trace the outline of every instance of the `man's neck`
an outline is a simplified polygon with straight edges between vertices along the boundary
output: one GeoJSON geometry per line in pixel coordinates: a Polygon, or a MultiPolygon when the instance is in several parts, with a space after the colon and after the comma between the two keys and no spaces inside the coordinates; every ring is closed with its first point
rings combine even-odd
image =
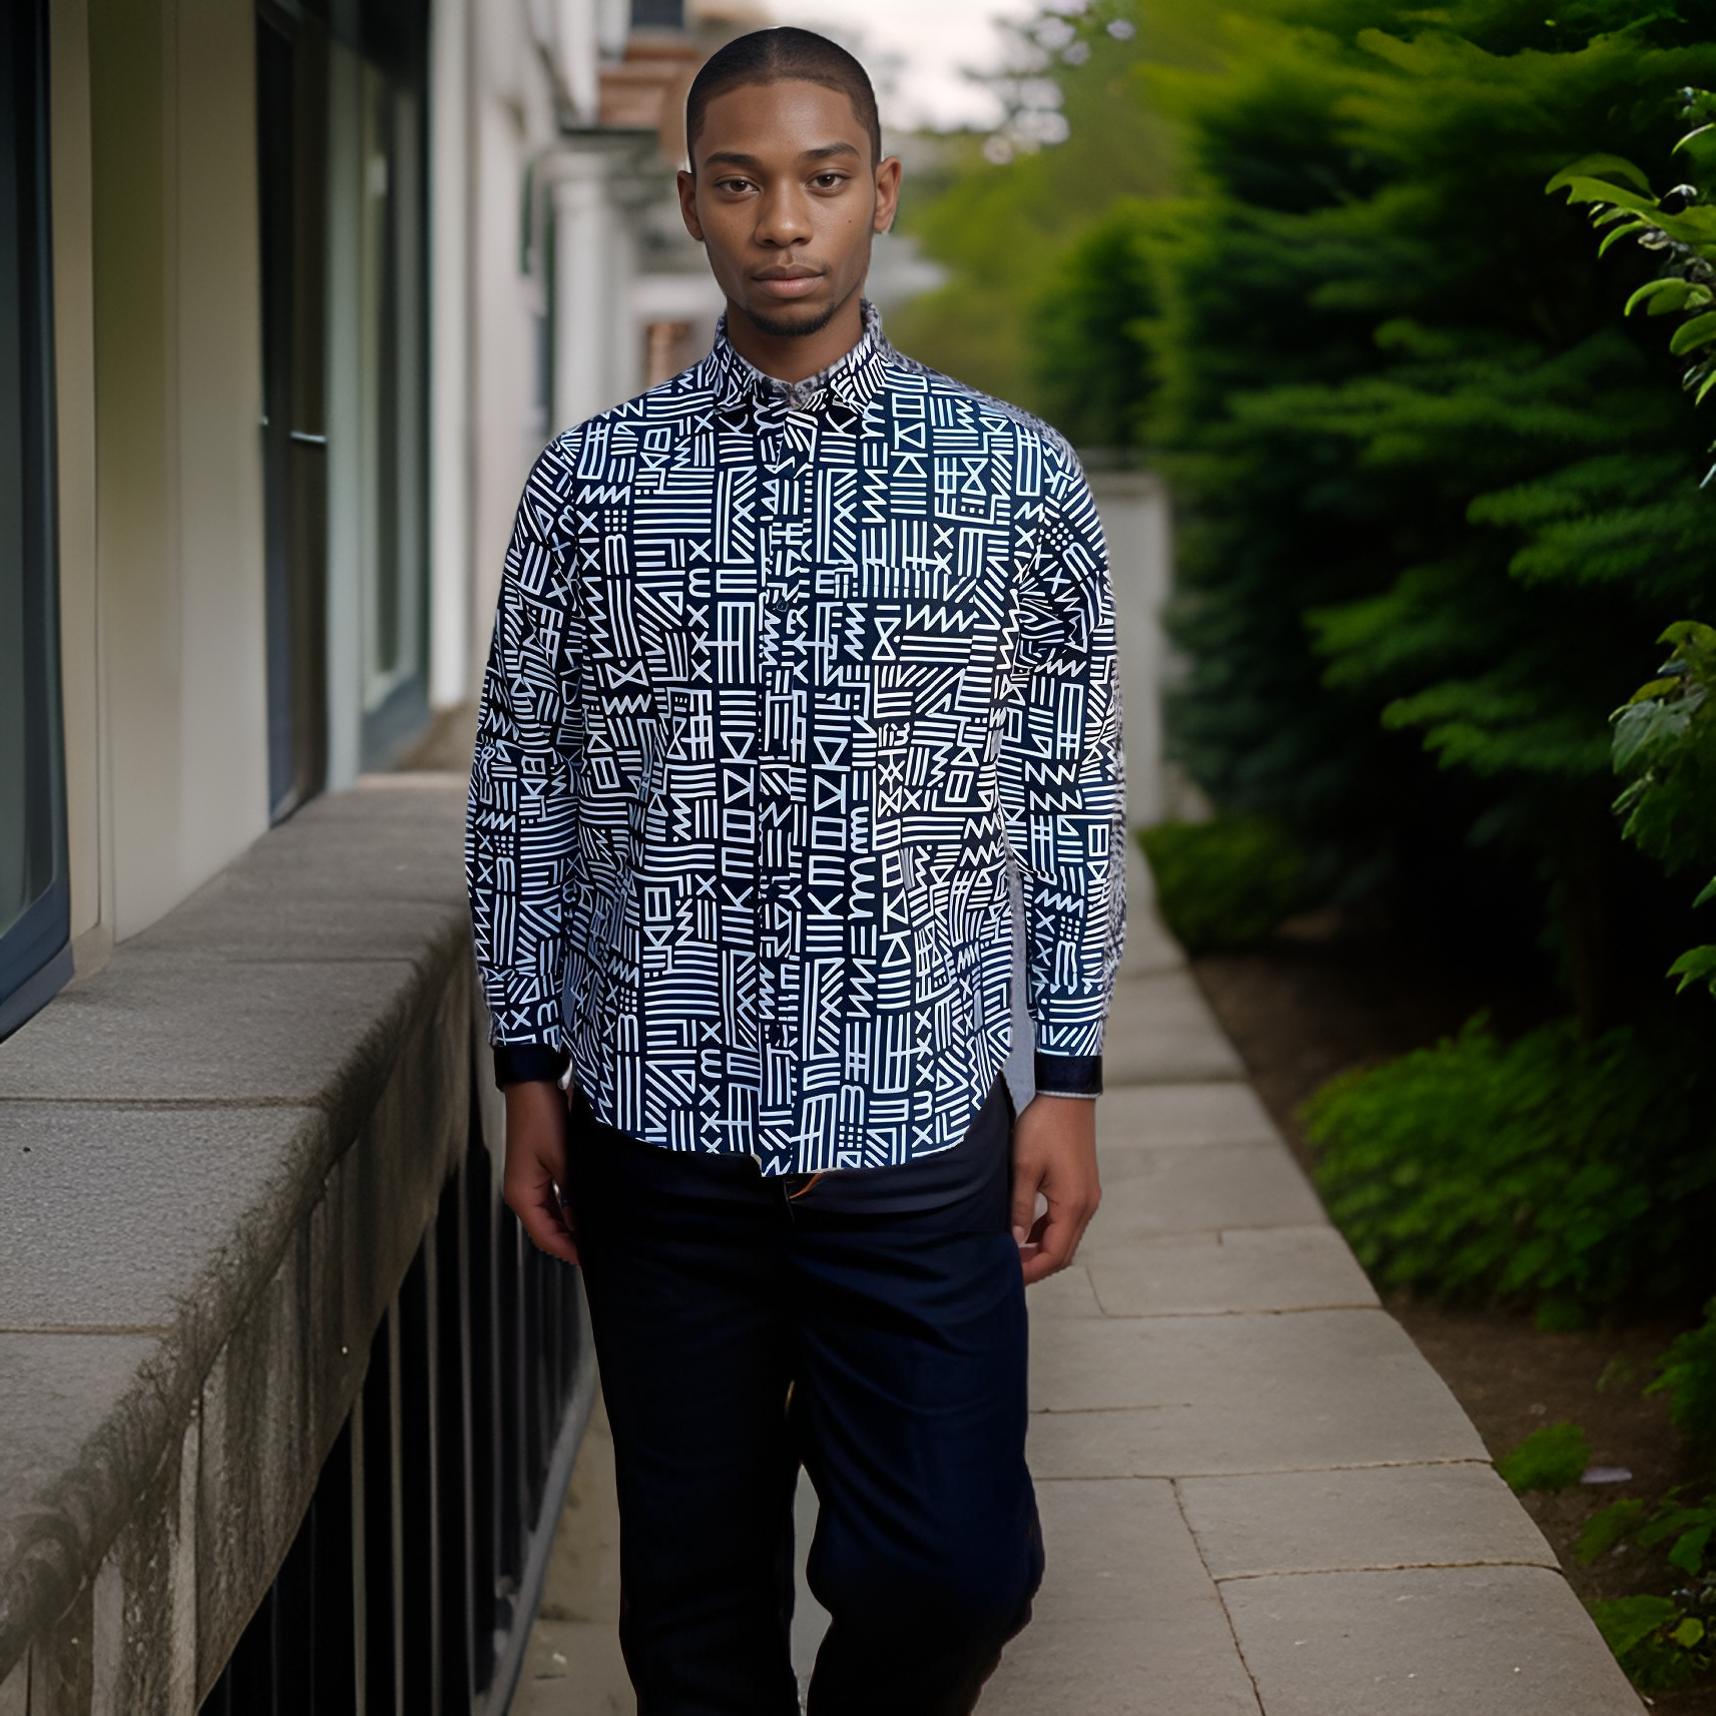
{"type": "Polygon", "coordinates": [[[825,326],[811,334],[777,335],[758,328],[742,309],[727,300],[727,338],[735,350],[762,372],[784,382],[796,382],[821,372],[858,344],[864,330],[861,292],[856,289],[825,326]]]}

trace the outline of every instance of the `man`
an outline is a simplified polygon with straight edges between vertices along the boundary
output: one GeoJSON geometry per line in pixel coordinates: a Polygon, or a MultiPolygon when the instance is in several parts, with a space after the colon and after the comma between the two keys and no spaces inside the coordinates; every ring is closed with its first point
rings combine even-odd
{"type": "Polygon", "coordinates": [[[800,1708],[790,1657],[793,1492],[802,1460],[820,1499],[806,1576],[831,1617],[807,1694],[812,1716],[970,1712],[1005,1643],[1026,1624],[1045,1564],[1026,1459],[1026,1285],[1067,1265],[1099,1200],[1094,1118],[1104,1025],[1124,936],[1123,766],[1111,588],[1101,525],[1073,448],[1046,422],[898,352],[863,290],[873,237],[893,221],[901,162],[883,157],[871,83],[851,55],[813,32],[777,27],[740,36],[710,58],[689,88],[681,210],[727,300],[709,354],[675,376],[560,433],[530,469],[507,556],[480,707],[465,846],[476,946],[507,1115],[505,1198],[541,1250],[582,1267],[616,1457],[621,1526],[621,1643],[641,1710],[655,1716],[771,1716],[800,1708]],[[1017,1115],[1003,1073],[1012,1036],[1012,880],[1022,900],[1036,1095],[1017,1115]]]}

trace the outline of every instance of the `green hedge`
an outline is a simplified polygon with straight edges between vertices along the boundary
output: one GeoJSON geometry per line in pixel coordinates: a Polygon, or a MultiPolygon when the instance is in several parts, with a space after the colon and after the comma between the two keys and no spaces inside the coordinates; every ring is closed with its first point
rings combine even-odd
{"type": "Polygon", "coordinates": [[[1162,822],[1141,830],[1138,838],[1151,867],[1159,910],[1167,927],[1189,952],[1253,945],[1274,930],[1281,920],[1309,902],[1305,855],[1288,830],[1278,820],[1261,816],[1228,816],[1201,822],[1162,822]]]}
{"type": "Polygon", "coordinates": [[[1314,1179],[1326,1206],[1374,1281],[1453,1301],[1529,1305],[1546,1325],[1573,1325],[1609,1309],[1687,1305],[1708,1290],[1716,1215],[1715,1093],[1709,1057],[1694,1054],[1684,1026],[1666,1021],[1618,1026],[1587,1042],[1570,1020],[1554,1020],[1504,1044],[1481,1009],[1453,1036],[1377,1067],[1349,1070],[1324,1083],[1300,1108],[1314,1156],[1314,1179]]]}

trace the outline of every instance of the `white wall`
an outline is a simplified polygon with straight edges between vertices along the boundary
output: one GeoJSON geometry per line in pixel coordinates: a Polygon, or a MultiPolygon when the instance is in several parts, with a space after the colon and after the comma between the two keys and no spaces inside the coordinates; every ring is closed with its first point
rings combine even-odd
{"type": "MultiPolygon", "coordinates": [[[[535,455],[553,434],[644,387],[641,341],[632,304],[637,239],[612,193],[608,148],[561,136],[556,94],[584,105],[571,116],[592,123],[597,99],[598,53],[623,45],[625,10],[602,0],[510,7],[484,0],[481,29],[459,46],[470,68],[460,178],[436,186],[435,214],[449,224],[448,195],[468,196],[464,252],[436,246],[437,276],[463,266],[462,279],[438,297],[434,342],[445,377],[463,352],[462,370],[437,396],[434,435],[443,486],[461,453],[467,503],[462,514],[450,503],[436,515],[434,580],[439,606],[433,700],[442,707],[474,697],[490,635],[502,561],[526,472],[535,455]],[[538,403],[536,317],[556,317],[555,366],[545,410],[538,403]],[[533,11],[543,14],[558,33],[537,48],[528,37],[533,11]],[[535,188],[526,233],[523,193],[528,175],[535,188]],[[549,247],[555,251],[554,300],[549,301],[549,247]],[[544,61],[561,75],[559,92],[544,70],[544,61]],[[528,236],[531,273],[520,273],[528,236]]],[[[454,146],[437,133],[436,154],[454,146]]]]}
{"type": "MultiPolygon", "coordinates": [[[[255,22],[250,0],[52,0],[51,42],[60,575],[74,955],[80,973],[171,908],[238,854],[269,822],[255,22]]],[[[430,286],[429,701],[437,707],[469,700],[479,680],[502,558],[526,468],[549,434],[645,385],[635,306],[637,238],[609,183],[606,149],[569,156],[560,119],[595,120],[601,55],[622,49],[628,8],[618,0],[434,0],[430,76],[430,286]],[[542,411],[534,317],[547,310],[543,248],[533,274],[520,273],[521,193],[530,162],[551,160],[541,212],[560,214],[562,366],[542,411]]],[[[365,529],[372,503],[334,458],[330,468],[329,786],[352,780],[360,764],[365,529]]],[[[332,192],[329,445],[357,447],[365,405],[353,390],[361,332],[349,299],[357,229],[349,173],[354,96],[349,58],[335,48],[332,192]]]]}
{"type": "MultiPolygon", "coordinates": [[[[90,317],[89,371],[59,377],[74,400],[86,385],[93,391],[93,459],[62,462],[61,519],[94,518],[94,532],[62,532],[66,556],[93,554],[93,562],[61,568],[71,584],[93,586],[97,673],[88,679],[89,639],[72,637],[66,646],[98,706],[94,720],[79,719],[77,768],[100,783],[74,820],[74,866],[84,877],[93,855],[102,882],[79,887],[74,938],[101,923],[92,950],[142,929],[230,859],[267,825],[266,728],[263,620],[260,345],[252,12],[225,0],[140,0],[96,9],[82,74],[89,92],[91,293],[55,289],[58,315],[90,317]]],[[[82,343],[76,327],[65,330],[68,347],[82,343]]]]}

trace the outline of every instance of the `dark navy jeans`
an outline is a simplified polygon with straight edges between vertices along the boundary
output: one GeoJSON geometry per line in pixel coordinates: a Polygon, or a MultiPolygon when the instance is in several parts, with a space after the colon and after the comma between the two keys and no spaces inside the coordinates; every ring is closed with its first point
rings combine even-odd
{"type": "Polygon", "coordinates": [[[570,1093],[568,1187],[616,1461],[621,1534],[620,1642],[642,1716],[797,1716],[797,1690],[788,1647],[794,1595],[793,1497],[802,1460],[820,1503],[807,1561],[808,1586],[832,1618],[817,1655],[807,1706],[812,1716],[953,1716],[971,1711],[1006,1642],[1026,1625],[1045,1564],[1041,1526],[1025,1457],[1027,1317],[1019,1254],[1010,1225],[1013,1100],[999,1076],[966,1139],[943,1155],[880,1169],[764,1177],[752,1156],[666,1150],[596,1123],[575,1085],[570,1093]]]}

